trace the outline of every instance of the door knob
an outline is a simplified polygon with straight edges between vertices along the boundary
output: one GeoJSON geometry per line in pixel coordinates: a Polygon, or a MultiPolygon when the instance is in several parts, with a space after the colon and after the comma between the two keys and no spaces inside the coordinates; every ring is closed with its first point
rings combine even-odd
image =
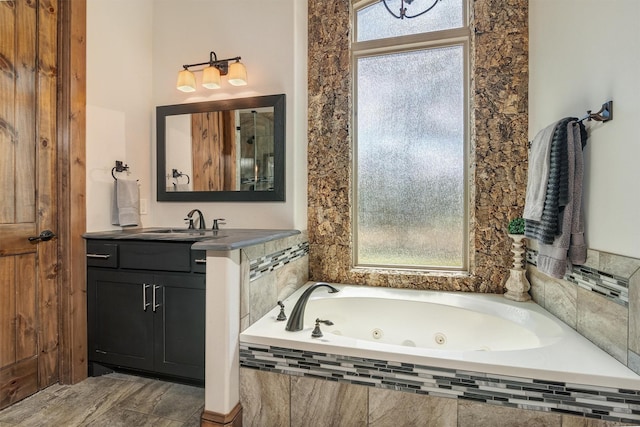
{"type": "Polygon", "coordinates": [[[38,235],[40,236],[32,236],[27,239],[31,242],[35,242],[36,243],[40,241],[48,241],[57,236],[50,230],[44,230],[38,235]]]}

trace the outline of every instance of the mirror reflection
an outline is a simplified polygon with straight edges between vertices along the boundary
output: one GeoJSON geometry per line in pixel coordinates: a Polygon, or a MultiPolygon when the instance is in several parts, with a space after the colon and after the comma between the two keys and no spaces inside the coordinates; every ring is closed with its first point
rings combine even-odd
{"type": "Polygon", "coordinates": [[[157,107],[158,147],[158,200],[247,200],[284,200],[284,95],[265,96],[231,100],[157,107]]]}
{"type": "Polygon", "coordinates": [[[274,191],[274,121],[273,106],[253,109],[196,113],[171,116],[166,117],[167,152],[166,179],[166,191],[274,191]]]}

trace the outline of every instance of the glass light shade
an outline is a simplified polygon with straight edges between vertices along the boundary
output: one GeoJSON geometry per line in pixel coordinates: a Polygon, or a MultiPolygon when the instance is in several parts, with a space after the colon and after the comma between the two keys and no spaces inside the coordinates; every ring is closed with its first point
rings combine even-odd
{"type": "Polygon", "coordinates": [[[190,71],[186,69],[180,71],[178,75],[177,85],[176,86],[178,90],[185,92],[193,92],[196,90],[196,86],[195,75],[190,71]]]}
{"type": "Polygon", "coordinates": [[[240,86],[247,85],[247,74],[245,66],[239,62],[234,62],[229,65],[228,76],[228,82],[232,85],[236,86],[240,86]]]}
{"type": "Polygon", "coordinates": [[[220,73],[219,69],[213,66],[209,66],[203,69],[203,77],[202,86],[208,89],[216,89],[220,88],[220,73]]]}

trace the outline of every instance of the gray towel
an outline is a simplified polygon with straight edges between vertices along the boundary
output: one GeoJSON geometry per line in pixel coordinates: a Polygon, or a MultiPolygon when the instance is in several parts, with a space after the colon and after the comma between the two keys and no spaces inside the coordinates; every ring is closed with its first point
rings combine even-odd
{"type": "Polygon", "coordinates": [[[139,191],[137,181],[121,179],[117,179],[114,184],[114,189],[112,203],[111,221],[113,225],[118,225],[123,227],[128,226],[137,226],[139,223],[139,191]]]}
{"type": "Polygon", "coordinates": [[[568,188],[567,123],[577,120],[574,118],[564,118],[558,122],[553,134],[550,153],[549,164],[549,174],[544,202],[544,206],[541,219],[537,221],[529,219],[525,219],[525,236],[537,240],[542,243],[549,244],[553,243],[555,237],[561,233],[562,212],[567,203],[568,197],[568,188]]]}
{"type": "Polygon", "coordinates": [[[581,207],[582,199],[583,161],[582,153],[583,139],[582,125],[573,120],[567,126],[567,147],[568,161],[567,165],[568,185],[568,199],[561,216],[562,221],[560,234],[554,240],[552,244],[540,244],[537,263],[538,269],[542,272],[556,278],[563,278],[570,264],[582,265],[586,260],[586,246],[584,240],[584,224],[581,207]]]}
{"type": "Polygon", "coordinates": [[[523,218],[531,220],[540,221],[542,217],[549,176],[551,145],[558,121],[541,130],[532,141],[529,154],[528,175],[525,203],[523,218]]]}

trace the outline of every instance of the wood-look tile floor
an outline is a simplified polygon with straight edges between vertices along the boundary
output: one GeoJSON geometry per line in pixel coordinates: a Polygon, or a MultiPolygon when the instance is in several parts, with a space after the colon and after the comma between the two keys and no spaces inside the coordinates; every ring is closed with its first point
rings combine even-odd
{"type": "Polygon", "coordinates": [[[163,427],[200,426],[200,418],[204,405],[204,388],[115,373],[98,377],[91,377],[75,385],[54,385],[5,409],[0,412],[0,427],[34,427],[38,426],[59,427],[93,426],[116,427],[159,426],[163,427]]]}

